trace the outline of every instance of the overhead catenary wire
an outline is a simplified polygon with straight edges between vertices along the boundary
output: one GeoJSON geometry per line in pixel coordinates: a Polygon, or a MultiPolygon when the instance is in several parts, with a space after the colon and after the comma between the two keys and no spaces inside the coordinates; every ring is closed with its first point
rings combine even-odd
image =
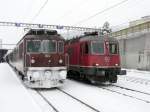
{"type": "Polygon", "coordinates": [[[38,11],[32,19],[31,22],[35,20],[39,15],[44,8],[48,2],[48,0],[46,0],[43,5],[42,5],[38,11]]]}
{"type": "MultiPolygon", "coordinates": [[[[65,18],[73,13],[76,9],[77,8],[72,8],[70,9],[63,14],[63,15],[56,19],[58,21],[59,21],[65,18]]],[[[80,2],[76,5],[74,5],[74,7],[78,7],[78,9],[82,6],[88,3],[88,0],[84,0],[80,2]]]]}
{"type": "Polygon", "coordinates": [[[130,0],[124,0],[120,2],[109,7],[103,10],[92,15],[74,24],[73,26],[75,26],[85,22],[93,18],[98,15],[110,10],[128,1],[130,0]]]}

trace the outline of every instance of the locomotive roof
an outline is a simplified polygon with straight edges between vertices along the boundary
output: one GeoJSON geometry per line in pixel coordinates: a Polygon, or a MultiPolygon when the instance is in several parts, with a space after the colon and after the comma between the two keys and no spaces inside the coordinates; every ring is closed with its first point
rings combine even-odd
{"type": "Polygon", "coordinates": [[[90,36],[86,36],[79,39],[79,41],[102,41],[106,40],[111,41],[118,41],[116,40],[118,39],[107,36],[102,36],[98,35],[92,36],[88,35],[90,36]]]}
{"type": "Polygon", "coordinates": [[[77,37],[67,41],[70,43],[80,42],[87,41],[102,41],[106,40],[114,42],[118,42],[119,41],[115,38],[107,36],[97,35],[82,35],[84,36],[77,37]]]}
{"type": "Polygon", "coordinates": [[[56,30],[41,29],[30,29],[23,37],[18,43],[21,43],[19,42],[26,38],[32,38],[41,39],[45,39],[60,40],[64,40],[64,38],[59,34],[58,34],[56,30]]]}
{"type": "Polygon", "coordinates": [[[64,40],[64,39],[61,35],[57,34],[59,35],[48,35],[44,34],[42,35],[26,35],[25,38],[29,38],[40,39],[45,39],[58,40],[64,40]]]}

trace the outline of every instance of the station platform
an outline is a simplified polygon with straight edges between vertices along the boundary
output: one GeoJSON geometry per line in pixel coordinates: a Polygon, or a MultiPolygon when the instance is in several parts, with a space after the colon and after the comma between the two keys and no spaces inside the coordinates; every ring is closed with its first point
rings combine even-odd
{"type": "Polygon", "coordinates": [[[18,78],[17,76],[12,69],[7,63],[0,63],[0,112],[41,112],[41,110],[38,106],[37,104],[31,96],[27,89],[26,89],[18,78]]]}

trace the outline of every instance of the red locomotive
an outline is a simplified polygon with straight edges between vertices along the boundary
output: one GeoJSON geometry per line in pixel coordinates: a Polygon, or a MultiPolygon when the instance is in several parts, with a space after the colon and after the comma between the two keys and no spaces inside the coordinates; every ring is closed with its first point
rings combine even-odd
{"type": "Polygon", "coordinates": [[[89,33],[87,32],[82,36],[66,41],[65,46],[65,52],[66,52],[68,56],[67,69],[67,77],[73,78],[86,79],[93,83],[102,82],[107,82],[116,83],[117,81],[117,75],[121,75],[126,74],[126,71],[121,70],[120,64],[119,45],[118,41],[114,38],[111,38],[107,36],[101,36],[96,32],[89,33]]]}
{"type": "Polygon", "coordinates": [[[65,63],[64,46],[64,40],[62,36],[58,34],[56,30],[36,29],[31,29],[18,43],[14,50],[6,56],[6,59],[12,67],[14,67],[21,75],[24,82],[28,87],[35,88],[48,88],[60,86],[65,82],[67,72],[66,69],[65,63]]]}

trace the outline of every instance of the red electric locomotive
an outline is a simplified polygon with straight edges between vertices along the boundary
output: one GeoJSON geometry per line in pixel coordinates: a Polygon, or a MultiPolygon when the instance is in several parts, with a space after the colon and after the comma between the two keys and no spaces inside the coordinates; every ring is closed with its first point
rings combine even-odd
{"type": "Polygon", "coordinates": [[[65,63],[64,46],[64,40],[62,36],[58,34],[56,30],[36,29],[31,29],[18,43],[14,50],[6,56],[6,60],[10,63],[10,65],[14,67],[21,75],[24,82],[28,87],[35,88],[48,88],[61,86],[65,81],[67,72],[66,69],[65,63]]]}
{"type": "Polygon", "coordinates": [[[65,51],[68,55],[68,59],[67,66],[68,70],[67,71],[67,76],[71,78],[87,79],[88,80],[93,83],[105,82],[116,83],[117,81],[117,75],[121,75],[126,74],[126,71],[122,71],[121,68],[120,64],[119,45],[118,41],[114,38],[111,38],[107,36],[99,36],[97,32],[93,32],[91,33],[86,33],[82,36],[66,41],[65,46],[65,51]]]}

